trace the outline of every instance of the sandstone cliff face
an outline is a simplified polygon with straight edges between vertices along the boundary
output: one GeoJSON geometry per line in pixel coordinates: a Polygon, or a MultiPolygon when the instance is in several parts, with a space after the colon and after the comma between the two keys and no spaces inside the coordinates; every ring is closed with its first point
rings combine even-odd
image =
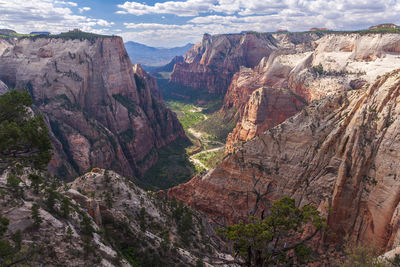
{"type": "MultiPolygon", "coordinates": [[[[226,147],[226,152],[231,153],[239,142],[247,141],[264,130],[276,125],[282,121],[278,121],[272,124],[267,120],[258,120],[256,134],[237,134],[248,132],[248,127],[243,127],[248,119],[244,111],[245,107],[251,106],[249,99],[253,91],[263,86],[266,86],[277,89],[278,94],[282,89],[289,89],[296,95],[308,102],[343,91],[361,88],[367,82],[371,83],[376,77],[394,69],[400,68],[400,61],[398,51],[400,44],[400,36],[396,34],[374,34],[366,35],[352,34],[344,35],[328,34],[315,41],[315,49],[311,51],[288,49],[283,49],[275,51],[268,56],[263,58],[255,68],[242,68],[234,75],[225,97],[222,112],[233,107],[238,110],[240,119],[233,133],[228,136],[226,147]]],[[[286,114],[280,109],[275,112],[283,112],[279,116],[288,118],[294,114],[290,112],[286,114]]],[[[296,104],[292,103],[291,110],[296,109],[296,104]]],[[[270,89],[271,94],[275,92],[270,89]]]]}
{"type": "Polygon", "coordinates": [[[352,240],[364,243],[373,242],[383,249],[400,244],[399,218],[398,214],[400,207],[399,157],[400,141],[398,134],[400,125],[400,71],[396,71],[380,78],[367,88],[339,93],[314,102],[293,117],[254,138],[228,157],[214,169],[205,174],[197,176],[187,183],[171,189],[168,194],[188,203],[217,221],[222,217],[224,222],[233,223],[249,215],[267,212],[272,202],[284,196],[294,197],[298,205],[313,204],[328,218],[329,225],[340,241],[347,234],[352,240]]]}
{"type": "Polygon", "coordinates": [[[173,113],[164,106],[157,89],[155,81],[151,78],[139,67],[133,67],[123,45],[122,39],[118,37],[110,37],[91,40],[76,40],[59,38],[15,39],[0,39],[0,79],[17,88],[25,88],[29,90],[39,111],[43,113],[50,129],[55,153],[49,168],[52,172],[64,176],[83,172],[92,166],[119,170],[125,175],[130,176],[139,175],[157,161],[155,150],[184,135],[183,129],[173,113]]]}
{"type": "Polygon", "coordinates": [[[302,35],[292,34],[282,35],[276,34],[276,35],[256,33],[246,33],[242,34],[211,35],[205,34],[201,42],[193,46],[186,54],[184,63],[177,63],[171,76],[171,81],[191,87],[205,89],[211,93],[220,94],[224,94],[229,86],[233,74],[239,70],[241,66],[252,68],[257,65],[262,58],[268,56],[274,51],[281,48],[303,49],[312,46],[312,41],[320,37],[317,35],[302,35]]]}
{"type": "Polygon", "coordinates": [[[261,87],[251,93],[249,99],[244,108],[243,113],[241,116],[241,121],[239,121],[233,131],[228,136],[226,142],[226,151],[230,152],[234,151],[234,146],[238,146],[241,141],[247,141],[259,134],[281,123],[298,112],[305,105],[305,101],[287,89],[280,89],[261,87]]]}

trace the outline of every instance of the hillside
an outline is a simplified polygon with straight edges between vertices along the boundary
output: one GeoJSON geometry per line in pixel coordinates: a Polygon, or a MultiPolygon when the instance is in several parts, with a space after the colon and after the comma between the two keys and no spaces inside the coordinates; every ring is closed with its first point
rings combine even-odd
{"type": "Polygon", "coordinates": [[[196,212],[175,201],[167,201],[162,196],[145,192],[127,179],[111,171],[95,169],[65,185],[60,180],[46,178],[36,193],[28,174],[20,176],[20,182],[13,186],[9,186],[9,174],[0,175],[0,186],[2,190],[0,217],[2,232],[4,228],[5,217],[10,223],[0,238],[4,249],[6,239],[15,249],[12,257],[0,258],[0,264],[8,264],[14,261],[20,264],[55,266],[170,266],[178,265],[195,266],[204,262],[210,262],[212,257],[220,256],[220,242],[207,222],[196,212]],[[38,208],[35,216],[32,210],[34,206],[38,208]],[[18,241],[14,238],[18,234],[18,241]]]}

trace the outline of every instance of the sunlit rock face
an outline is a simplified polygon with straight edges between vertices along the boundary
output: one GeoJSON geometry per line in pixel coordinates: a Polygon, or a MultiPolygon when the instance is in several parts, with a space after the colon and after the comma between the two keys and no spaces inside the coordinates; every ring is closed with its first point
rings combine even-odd
{"type": "Polygon", "coordinates": [[[252,214],[260,215],[268,212],[272,202],[286,196],[295,198],[298,205],[313,204],[327,217],[329,226],[336,235],[336,239],[340,240],[347,236],[352,240],[367,244],[373,243],[382,249],[398,246],[400,242],[399,220],[400,186],[399,178],[400,172],[400,140],[398,135],[400,124],[400,71],[395,71],[382,76],[369,85],[357,90],[346,91],[328,96],[321,100],[315,101],[300,112],[279,125],[260,134],[241,146],[232,154],[227,157],[215,168],[204,174],[197,176],[187,183],[171,189],[169,195],[182,200],[208,215],[214,220],[226,223],[232,223],[243,219],[252,214]]]}
{"type": "Polygon", "coordinates": [[[239,34],[204,35],[202,41],[193,46],[186,54],[184,62],[176,64],[171,77],[171,81],[177,83],[187,86],[200,89],[205,89],[214,94],[225,94],[233,76],[242,66],[250,68],[257,66],[262,58],[267,57],[274,51],[282,49],[298,49],[302,50],[311,48],[312,41],[320,37],[315,34],[307,34],[301,35],[297,34],[277,35],[258,33],[245,33],[239,34]]]}
{"type": "Polygon", "coordinates": [[[398,51],[400,42],[400,36],[396,34],[371,34],[367,35],[353,34],[327,34],[313,43],[313,49],[280,49],[263,58],[257,66],[253,68],[242,67],[233,77],[225,97],[222,113],[234,107],[239,113],[237,126],[227,139],[226,153],[234,152],[234,147],[242,142],[247,141],[266,130],[280,123],[287,118],[294,115],[293,111],[299,110],[299,103],[308,103],[336,93],[362,88],[365,84],[373,82],[377,77],[400,67],[400,60],[398,51]],[[297,100],[291,102],[285,101],[282,107],[278,107],[276,103],[271,111],[271,102],[264,101],[264,104],[254,106],[252,99],[254,91],[262,87],[267,87],[269,91],[265,98],[273,100],[276,96],[288,91],[294,92],[292,98],[297,100]],[[261,108],[259,113],[263,113],[263,109],[269,110],[268,114],[264,114],[264,119],[258,119],[255,124],[246,109],[252,106],[256,109],[261,108]]]}
{"type": "Polygon", "coordinates": [[[129,176],[140,175],[157,161],[155,150],[184,135],[183,129],[173,113],[167,109],[162,101],[155,82],[138,66],[133,67],[120,37],[107,37],[87,40],[60,38],[44,38],[0,39],[0,79],[15,88],[26,88],[31,94],[38,111],[44,114],[46,122],[49,127],[54,149],[54,156],[49,166],[50,171],[63,177],[69,177],[85,171],[93,166],[118,170],[123,174],[129,176]]]}

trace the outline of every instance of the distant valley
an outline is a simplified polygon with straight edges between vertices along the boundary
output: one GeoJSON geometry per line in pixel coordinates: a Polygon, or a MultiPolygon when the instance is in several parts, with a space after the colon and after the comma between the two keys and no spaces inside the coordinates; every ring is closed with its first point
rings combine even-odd
{"type": "Polygon", "coordinates": [[[157,47],[152,47],[142,44],[131,41],[125,43],[125,47],[133,63],[137,63],[142,65],[147,70],[151,70],[151,67],[164,65],[168,63],[176,56],[183,56],[190,48],[194,44],[188,44],[184,46],[180,47],[167,48],[157,47]]]}

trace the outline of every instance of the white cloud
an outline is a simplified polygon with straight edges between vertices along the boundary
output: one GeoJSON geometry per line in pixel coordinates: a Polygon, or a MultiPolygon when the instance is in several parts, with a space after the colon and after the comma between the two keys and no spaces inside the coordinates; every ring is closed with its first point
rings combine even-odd
{"type": "MultiPolygon", "coordinates": [[[[182,2],[166,2],[152,6],[140,3],[140,11],[134,11],[127,9],[121,10],[121,13],[139,14],[163,13],[184,16],[191,14],[196,14],[189,18],[184,25],[149,23],[126,23],[127,32],[120,34],[127,40],[133,40],[159,46],[163,44],[174,45],[181,45],[187,42],[199,41],[203,33],[217,34],[222,33],[234,33],[251,30],[263,32],[273,32],[279,29],[287,29],[291,31],[304,31],[314,27],[323,27],[336,30],[342,30],[363,29],[376,24],[389,22],[400,24],[400,0],[352,0],[285,0],[281,1],[269,0],[265,1],[253,0],[206,0],[197,6],[198,1],[189,0],[182,2]],[[191,8],[187,7],[186,3],[194,3],[191,8]]],[[[119,7],[134,7],[136,2],[126,2],[119,7]]]]}
{"type": "Polygon", "coordinates": [[[83,7],[78,9],[80,13],[82,13],[86,11],[90,11],[92,9],[89,7],[83,7]]]}
{"type": "Polygon", "coordinates": [[[155,30],[160,29],[188,29],[192,27],[192,26],[187,24],[185,25],[172,25],[168,24],[148,23],[137,23],[139,24],[133,23],[124,23],[125,27],[129,29],[147,30],[151,29],[155,30]]]}
{"type": "Polygon", "coordinates": [[[122,10],[117,11],[118,14],[131,14],[135,15],[156,14],[174,14],[178,16],[196,16],[202,13],[209,12],[213,6],[216,1],[214,0],[189,0],[185,1],[169,1],[161,3],[157,3],[153,6],[148,5],[137,2],[126,2],[117,6],[122,10]]]}
{"type": "Polygon", "coordinates": [[[59,4],[73,6],[75,7],[79,5],[78,4],[74,2],[59,1],[54,1],[55,4],[59,4]]]}
{"type": "Polygon", "coordinates": [[[209,16],[213,13],[220,15],[255,16],[256,15],[281,15],[281,21],[290,20],[294,17],[298,17],[297,24],[299,26],[304,23],[300,18],[318,21],[320,21],[319,15],[325,20],[324,25],[343,25],[348,21],[352,21],[352,16],[370,21],[372,17],[395,22],[399,22],[400,17],[397,12],[399,11],[400,0],[281,0],[209,0],[186,0],[184,1],[169,1],[152,5],[148,5],[143,3],[132,1],[128,1],[122,4],[118,5],[119,9],[118,14],[132,14],[138,16],[148,14],[172,14],[178,16],[199,16],[204,15],[209,16]]]}
{"type": "Polygon", "coordinates": [[[9,28],[21,33],[28,33],[32,31],[49,31],[53,33],[56,33],[70,30],[74,28],[79,28],[84,31],[100,32],[104,32],[104,29],[100,29],[100,27],[109,27],[114,24],[103,19],[88,18],[84,16],[75,14],[71,9],[71,6],[75,8],[79,5],[74,2],[72,2],[49,0],[11,0],[0,0],[0,26],[3,28],[9,28]]]}

